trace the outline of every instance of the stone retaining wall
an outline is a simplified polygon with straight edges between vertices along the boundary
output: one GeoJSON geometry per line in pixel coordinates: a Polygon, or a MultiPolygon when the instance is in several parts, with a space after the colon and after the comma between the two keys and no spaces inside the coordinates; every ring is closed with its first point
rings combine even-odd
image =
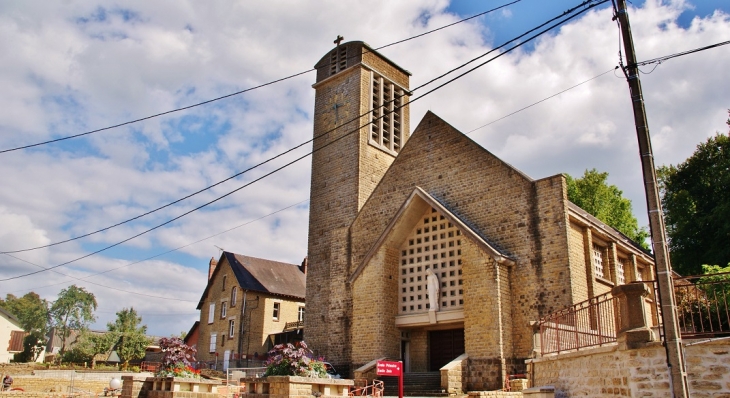
{"type": "MultiPolygon", "coordinates": [[[[633,397],[664,397],[671,396],[669,377],[667,370],[665,348],[656,342],[637,349],[622,349],[617,345],[557,355],[548,356],[528,361],[532,385],[554,385],[556,389],[556,397],[581,396],[602,397],[628,396],[633,397]]],[[[697,398],[714,397],[730,397],[730,339],[694,343],[690,342],[685,344],[685,350],[689,388],[692,396],[697,398]]]]}

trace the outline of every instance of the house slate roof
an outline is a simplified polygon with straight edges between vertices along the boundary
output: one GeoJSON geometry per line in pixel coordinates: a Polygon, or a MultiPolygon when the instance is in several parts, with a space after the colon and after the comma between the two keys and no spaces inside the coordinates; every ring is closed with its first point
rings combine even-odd
{"type": "MultiPolygon", "coordinates": [[[[213,280],[221,268],[224,259],[230,266],[241,289],[245,290],[289,297],[304,301],[306,293],[306,276],[300,269],[298,265],[242,255],[224,251],[210,280],[213,280]]],[[[201,309],[204,300],[207,296],[210,286],[209,282],[200,300],[197,309],[201,309]]]]}

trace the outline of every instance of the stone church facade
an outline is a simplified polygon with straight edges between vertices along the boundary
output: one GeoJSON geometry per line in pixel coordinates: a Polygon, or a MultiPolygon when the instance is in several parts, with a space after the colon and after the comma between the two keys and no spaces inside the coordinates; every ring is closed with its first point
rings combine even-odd
{"type": "Polygon", "coordinates": [[[515,169],[429,111],[409,137],[408,72],[360,41],[338,45],[317,63],[314,128],[308,258],[306,338],[312,348],[346,373],[379,357],[404,361],[406,371],[434,371],[462,354],[468,354],[467,388],[472,389],[499,389],[507,375],[524,372],[524,360],[533,356],[535,346],[532,322],[554,311],[609,291],[614,285],[653,277],[653,260],[638,245],[568,201],[564,176],[558,175],[535,180],[515,169]],[[432,271],[438,280],[438,291],[427,286],[427,277],[432,271]]]}

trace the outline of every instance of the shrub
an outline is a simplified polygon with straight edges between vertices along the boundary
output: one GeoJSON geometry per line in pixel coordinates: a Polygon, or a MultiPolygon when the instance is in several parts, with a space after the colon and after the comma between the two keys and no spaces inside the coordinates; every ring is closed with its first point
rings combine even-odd
{"type": "Polygon", "coordinates": [[[312,359],[312,351],[307,347],[306,343],[302,341],[295,344],[288,343],[275,346],[272,350],[268,352],[267,368],[265,376],[273,376],[278,375],[323,378],[328,377],[323,361],[312,359]]]}

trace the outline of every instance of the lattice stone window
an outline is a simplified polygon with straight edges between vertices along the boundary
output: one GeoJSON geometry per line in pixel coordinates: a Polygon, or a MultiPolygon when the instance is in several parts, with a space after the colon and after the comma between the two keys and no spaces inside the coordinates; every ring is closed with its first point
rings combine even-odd
{"type": "Polygon", "coordinates": [[[383,77],[373,73],[371,81],[372,90],[371,105],[371,133],[369,141],[372,145],[379,147],[393,153],[398,153],[402,147],[403,141],[403,131],[402,127],[403,113],[402,107],[403,103],[404,90],[383,77]]]}
{"type": "Polygon", "coordinates": [[[604,278],[605,276],[603,260],[603,248],[597,245],[598,244],[593,244],[593,248],[592,252],[593,256],[593,263],[595,274],[598,277],[604,278]]]}
{"type": "Polygon", "coordinates": [[[617,263],[616,266],[616,273],[617,283],[618,285],[622,285],[626,283],[625,272],[625,265],[627,264],[627,260],[619,258],[617,263]]]}
{"type": "Polygon", "coordinates": [[[333,75],[347,68],[347,46],[338,47],[334,49],[330,55],[330,75],[333,75]]]}
{"type": "Polygon", "coordinates": [[[419,222],[405,241],[400,250],[399,277],[399,314],[407,314],[427,312],[430,308],[427,284],[427,270],[432,269],[437,276],[440,284],[440,292],[439,303],[441,311],[461,309],[464,303],[462,272],[461,250],[464,238],[460,231],[443,216],[434,209],[429,209],[421,218],[419,222]]]}

